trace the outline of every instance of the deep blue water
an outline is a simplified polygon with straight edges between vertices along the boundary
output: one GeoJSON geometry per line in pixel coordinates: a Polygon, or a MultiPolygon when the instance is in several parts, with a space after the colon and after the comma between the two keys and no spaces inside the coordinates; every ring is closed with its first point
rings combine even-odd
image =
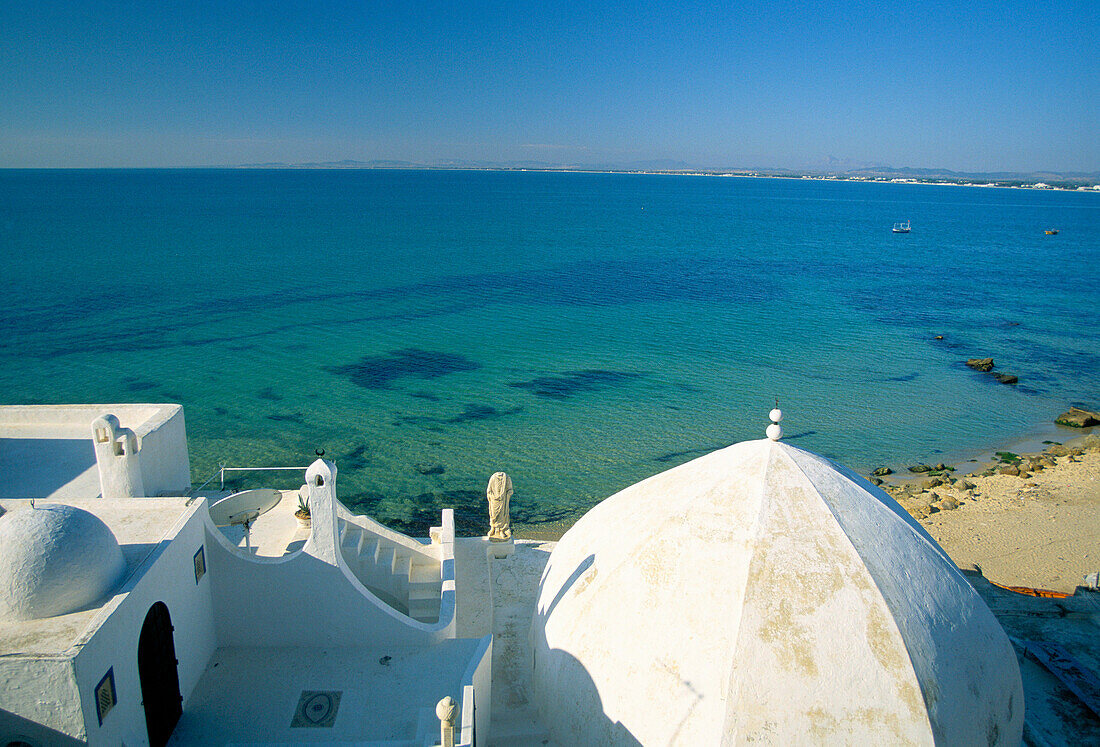
{"type": "MultiPolygon", "coordinates": [[[[480,515],[487,476],[502,468],[513,476],[518,521],[570,518],[626,485],[720,446],[762,435],[774,397],[779,396],[789,439],[858,468],[956,458],[1036,431],[1072,403],[1100,404],[1100,194],[823,181],[527,172],[156,170],[152,171],[0,171],[0,403],[168,401],[185,405],[194,482],[202,483],[219,465],[306,465],[319,447],[337,461],[341,499],[398,526],[436,521],[439,506],[458,504],[480,515]],[[1021,380],[1005,386],[962,365],[967,357],[987,357],[1021,380]],[[914,232],[892,235],[893,222],[908,219],[914,232]]],[[[293,488],[296,475],[265,482],[293,488]]]]}

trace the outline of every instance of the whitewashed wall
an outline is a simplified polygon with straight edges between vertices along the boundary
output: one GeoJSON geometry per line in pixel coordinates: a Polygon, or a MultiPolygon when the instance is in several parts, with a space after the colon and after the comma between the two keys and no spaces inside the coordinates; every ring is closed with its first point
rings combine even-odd
{"type": "Polygon", "coordinates": [[[181,693],[186,701],[205,669],[217,645],[212,600],[210,570],[196,585],[193,559],[195,553],[207,540],[203,518],[206,514],[205,501],[198,501],[180,520],[161,544],[134,575],[136,582],[127,581],[120,591],[124,593],[100,612],[102,625],[84,645],[75,658],[75,677],[81,700],[89,741],[98,744],[143,744],[147,739],[137,656],[140,633],[148,610],[158,601],[166,603],[172,621],[181,693]],[[113,666],[118,703],[107,715],[102,726],[98,725],[94,689],[105,674],[113,666]]]}
{"type": "Polygon", "coordinates": [[[84,740],[85,732],[78,692],[74,682],[72,662],[68,657],[19,656],[15,657],[0,657],[0,744],[23,741],[33,744],[52,745],[65,744],[67,739],[84,740]]]}
{"type": "Polygon", "coordinates": [[[183,408],[177,405],[160,406],[158,412],[141,423],[132,427],[140,440],[139,462],[146,496],[168,496],[185,495],[191,484],[184,415],[183,408]]]}
{"type": "MultiPolygon", "coordinates": [[[[185,495],[190,486],[190,472],[183,407],[175,404],[82,404],[66,405],[0,406],[0,428],[13,433],[25,432],[32,438],[92,439],[92,422],[104,414],[111,414],[118,418],[120,425],[133,431],[137,442],[137,467],[145,496],[185,495]]],[[[106,470],[117,470],[117,465],[107,464],[106,470]]],[[[100,461],[101,473],[106,466],[100,461]]]]}
{"type": "Polygon", "coordinates": [[[311,486],[310,501],[312,516],[311,536],[302,551],[282,558],[257,558],[230,544],[206,517],[207,561],[213,579],[212,588],[219,646],[322,646],[359,645],[368,640],[374,645],[419,646],[454,636],[453,519],[450,525],[450,539],[441,550],[445,555],[450,549],[450,560],[443,560],[444,586],[440,620],[437,624],[422,623],[408,618],[374,596],[354,576],[338,550],[337,507],[334,479],[328,478],[323,489],[311,486]]]}

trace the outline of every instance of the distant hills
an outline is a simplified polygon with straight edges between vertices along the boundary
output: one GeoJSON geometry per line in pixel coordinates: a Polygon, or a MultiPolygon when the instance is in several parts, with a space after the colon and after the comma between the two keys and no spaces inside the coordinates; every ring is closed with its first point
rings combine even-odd
{"type": "Polygon", "coordinates": [[[353,169],[359,168],[432,169],[568,170],[589,171],[616,171],[633,172],[640,171],[685,172],[714,171],[701,169],[685,162],[669,159],[658,159],[627,162],[579,163],[565,163],[530,160],[520,161],[498,161],[447,159],[420,162],[399,160],[384,160],[378,159],[365,161],[345,159],[337,161],[292,163],[275,162],[240,164],[233,168],[321,168],[338,169],[342,168],[353,169]]]}
{"type": "Polygon", "coordinates": [[[703,167],[672,159],[658,159],[621,162],[568,163],[530,160],[506,161],[443,159],[428,161],[414,161],[383,159],[291,163],[275,162],[240,164],[232,168],[281,169],[452,169],[628,172],[721,174],[792,177],[806,176],[831,177],[847,179],[911,179],[923,181],[971,182],[1017,184],[1041,182],[1057,186],[1070,186],[1100,184],[1100,172],[964,172],[934,168],[894,167],[853,162],[831,158],[803,169],[749,168],[725,168],[703,167]]]}

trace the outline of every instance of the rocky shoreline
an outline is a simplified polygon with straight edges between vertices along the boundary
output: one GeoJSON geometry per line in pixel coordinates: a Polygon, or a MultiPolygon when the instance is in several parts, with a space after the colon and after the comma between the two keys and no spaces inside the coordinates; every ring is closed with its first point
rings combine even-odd
{"type": "Polygon", "coordinates": [[[993,465],[959,475],[957,468],[940,463],[934,466],[920,464],[908,467],[909,476],[895,474],[888,468],[878,468],[867,478],[888,493],[913,517],[920,520],[938,512],[955,510],[969,502],[981,499],[984,485],[983,479],[998,475],[1012,476],[1022,480],[1021,487],[1027,487],[1036,473],[1056,468],[1063,464],[1079,461],[1086,452],[1100,452],[1100,435],[1092,433],[1075,438],[1064,444],[1051,442],[1043,452],[1018,454],[1006,451],[997,451],[993,465]]]}

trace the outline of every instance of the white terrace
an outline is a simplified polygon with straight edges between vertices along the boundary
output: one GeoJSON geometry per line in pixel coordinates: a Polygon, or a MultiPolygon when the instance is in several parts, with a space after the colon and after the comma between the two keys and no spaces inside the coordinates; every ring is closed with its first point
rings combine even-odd
{"type": "Polygon", "coordinates": [[[545,737],[525,703],[522,668],[504,665],[493,682],[494,646],[513,655],[526,649],[526,630],[514,621],[530,621],[534,585],[546,555],[528,543],[517,556],[512,543],[455,537],[452,511],[444,511],[430,538],[415,540],[347,510],[336,498],[336,466],[320,459],[309,468],[301,492],[312,512],[306,529],[293,518],[300,492],[278,493],[278,504],[252,524],[249,551],[241,526],[216,527],[210,509],[225,492],[189,495],[183,415],[178,405],[97,406],[0,408],[0,466],[5,476],[0,515],[0,563],[38,571],[11,575],[20,582],[0,590],[0,743],[183,744],[330,743],[436,745],[442,738],[437,704],[450,697],[455,745],[488,744],[494,688],[511,706],[495,730],[504,745],[510,733],[520,739],[545,737]],[[118,542],[124,569],[101,590],[72,568],[105,562],[118,542]],[[21,600],[47,595],[77,600],[74,607],[49,617],[32,618],[21,600]],[[110,530],[94,541],[75,536],[73,511],[84,522],[101,522],[110,530]],[[493,588],[500,573],[525,580],[524,590],[493,588]],[[69,514],[50,510],[47,501],[70,505],[69,514]],[[493,635],[497,618],[506,630],[493,635]]]}

